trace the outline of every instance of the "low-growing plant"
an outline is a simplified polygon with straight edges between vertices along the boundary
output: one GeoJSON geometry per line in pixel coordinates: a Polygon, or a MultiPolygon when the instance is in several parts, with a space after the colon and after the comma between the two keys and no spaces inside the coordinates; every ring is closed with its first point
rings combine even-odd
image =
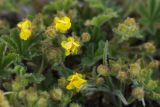
{"type": "Polygon", "coordinates": [[[154,35],[159,35],[159,28],[157,25],[160,17],[158,12],[160,8],[158,0],[147,0],[143,2],[137,0],[137,2],[122,0],[117,1],[107,0],[56,0],[52,1],[48,0],[23,1],[15,0],[2,0],[0,3],[1,8],[0,9],[0,88],[0,107],[137,107],[141,106],[152,107],[160,107],[160,93],[160,75],[159,68],[160,64],[159,57],[159,40],[154,35]],[[12,16],[8,20],[8,15],[4,15],[3,11],[7,11],[7,14],[16,13],[19,17],[16,22],[11,22],[12,16]],[[25,9],[25,3],[28,10],[28,14],[25,14],[23,9],[18,10],[19,6],[25,9]],[[134,8],[128,3],[132,3],[139,8],[134,8]],[[124,9],[129,8],[129,10],[124,9]]]}

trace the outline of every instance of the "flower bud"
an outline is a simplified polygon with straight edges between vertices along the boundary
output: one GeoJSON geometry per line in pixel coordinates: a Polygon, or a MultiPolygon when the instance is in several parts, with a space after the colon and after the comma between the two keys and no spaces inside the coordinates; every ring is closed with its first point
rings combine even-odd
{"type": "Polygon", "coordinates": [[[121,70],[121,65],[117,63],[115,64],[113,64],[111,68],[111,71],[117,73],[121,70]]]}
{"type": "Polygon", "coordinates": [[[4,95],[4,92],[0,90],[0,107],[10,107],[9,103],[4,95]]]}
{"type": "Polygon", "coordinates": [[[32,22],[32,29],[35,31],[44,31],[45,27],[43,23],[43,18],[42,14],[37,14],[34,18],[32,22]]]}
{"type": "Polygon", "coordinates": [[[27,90],[26,91],[27,95],[26,93],[26,98],[27,102],[32,104],[36,102],[38,98],[37,91],[32,87],[31,87],[27,90]]]}
{"type": "Polygon", "coordinates": [[[52,63],[60,63],[62,60],[62,51],[58,48],[48,48],[46,51],[46,56],[49,62],[50,61],[52,63]]]}
{"type": "Polygon", "coordinates": [[[135,64],[130,64],[130,75],[133,77],[138,77],[140,74],[141,67],[140,66],[138,63],[133,63],[135,64]]]}
{"type": "Polygon", "coordinates": [[[92,24],[91,20],[86,20],[84,24],[87,28],[88,27],[92,26],[92,24]]]}
{"type": "Polygon", "coordinates": [[[22,88],[21,84],[14,81],[13,83],[12,81],[12,90],[14,91],[18,91],[22,88]]]}
{"type": "Polygon", "coordinates": [[[124,22],[126,25],[131,26],[135,24],[136,22],[134,18],[127,18],[124,22]]]}
{"type": "Polygon", "coordinates": [[[108,72],[108,67],[104,65],[103,66],[102,64],[98,66],[97,69],[98,74],[102,76],[107,76],[108,72]]]}
{"type": "Polygon", "coordinates": [[[143,98],[144,98],[144,89],[140,87],[138,87],[132,90],[132,96],[137,99],[140,100],[143,98]]]}
{"type": "Polygon", "coordinates": [[[104,78],[100,77],[96,79],[96,85],[99,86],[103,85],[105,81],[104,78]]]}
{"type": "Polygon", "coordinates": [[[45,34],[46,34],[48,38],[54,38],[56,34],[56,31],[54,27],[53,26],[49,26],[49,28],[48,26],[45,32],[45,34]]]}
{"type": "Polygon", "coordinates": [[[63,91],[59,88],[55,88],[51,91],[51,95],[54,100],[59,101],[62,99],[63,91]]]}
{"type": "Polygon", "coordinates": [[[66,16],[65,12],[63,11],[57,11],[57,16],[62,17],[66,16]]]}
{"type": "Polygon", "coordinates": [[[134,37],[140,38],[141,36],[139,33],[139,27],[134,18],[127,18],[124,22],[119,24],[119,26],[115,29],[114,30],[116,34],[117,32],[118,36],[120,36],[121,41],[124,41],[134,37]]]}
{"type": "Polygon", "coordinates": [[[3,102],[1,101],[5,99],[4,92],[0,90],[0,102],[3,102]]]}
{"type": "Polygon", "coordinates": [[[117,79],[120,79],[118,80],[123,81],[127,79],[128,77],[128,73],[124,71],[120,71],[119,73],[118,71],[117,79]]]}
{"type": "Polygon", "coordinates": [[[52,47],[53,43],[52,45],[52,39],[48,38],[45,38],[47,39],[42,40],[41,44],[46,47],[52,47]]]}
{"type": "Polygon", "coordinates": [[[72,19],[76,18],[77,14],[77,10],[75,9],[70,9],[68,13],[68,16],[72,18],[72,19]]]}
{"type": "Polygon", "coordinates": [[[77,103],[72,103],[71,102],[70,107],[82,107],[77,103]]]}
{"type": "Polygon", "coordinates": [[[157,100],[159,100],[160,98],[160,93],[152,92],[150,96],[154,99],[157,100]]]}
{"type": "Polygon", "coordinates": [[[50,98],[49,97],[49,95],[47,91],[42,92],[40,93],[40,97],[42,97],[46,99],[50,98]]]}
{"type": "Polygon", "coordinates": [[[12,90],[15,91],[19,91],[20,90],[28,84],[28,83],[25,78],[23,78],[19,76],[15,77],[17,78],[12,82],[12,90]]]}
{"type": "Polygon", "coordinates": [[[151,54],[155,53],[156,49],[155,45],[151,42],[146,42],[148,43],[143,44],[143,47],[146,53],[151,54]]]}
{"type": "Polygon", "coordinates": [[[153,69],[154,69],[158,68],[160,63],[158,63],[160,62],[156,60],[152,60],[149,64],[149,67],[153,69]]]}
{"type": "Polygon", "coordinates": [[[71,102],[71,99],[69,95],[68,94],[64,94],[62,99],[64,104],[69,104],[67,103],[71,102]]]}
{"type": "Polygon", "coordinates": [[[47,105],[48,101],[47,103],[48,100],[42,97],[40,98],[39,99],[36,105],[38,106],[36,107],[47,107],[47,105]]]}
{"type": "Polygon", "coordinates": [[[66,87],[67,83],[67,81],[65,77],[60,77],[62,78],[58,79],[58,86],[62,87],[62,88],[66,87]]]}
{"type": "Polygon", "coordinates": [[[81,36],[82,40],[82,42],[88,42],[91,38],[90,34],[88,32],[84,32],[81,36]]]}
{"type": "Polygon", "coordinates": [[[158,85],[157,81],[153,80],[149,80],[147,84],[146,85],[146,89],[151,90],[153,90],[158,87],[158,85]]]}
{"type": "Polygon", "coordinates": [[[37,106],[38,107],[47,107],[48,103],[49,94],[45,91],[43,92],[41,92],[39,96],[40,97],[36,104],[37,106]]]}
{"type": "Polygon", "coordinates": [[[23,99],[26,95],[27,94],[25,90],[21,90],[18,94],[18,97],[21,99],[23,99]]]}
{"type": "Polygon", "coordinates": [[[137,64],[142,64],[143,63],[143,59],[142,58],[138,58],[136,61],[137,64]]]}
{"type": "Polygon", "coordinates": [[[5,101],[1,102],[0,107],[10,107],[9,102],[7,100],[3,100],[5,101]]]}

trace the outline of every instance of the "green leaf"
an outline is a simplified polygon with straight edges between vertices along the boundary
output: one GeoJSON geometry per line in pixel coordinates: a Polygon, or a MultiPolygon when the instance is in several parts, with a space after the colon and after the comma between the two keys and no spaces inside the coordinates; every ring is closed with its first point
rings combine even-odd
{"type": "Polygon", "coordinates": [[[141,15],[141,16],[145,17],[149,17],[149,15],[146,9],[144,4],[141,4],[139,8],[139,12],[141,15]]]}
{"type": "Polygon", "coordinates": [[[4,35],[0,40],[8,46],[8,48],[17,53],[20,53],[21,51],[21,41],[19,37],[19,34],[18,29],[12,29],[10,33],[10,35],[4,35]]]}
{"type": "Polygon", "coordinates": [[[73,71],[65,66],[64,64],[55,64],[52,66],[52,70],[53,69],[59,72],[60,75],[64,77],[68,77],[72,72],[73,74],[73,71]]]}
{"type": "Polygon", "coordinates": [[[2,66],[5,67],[9,65],[16,60],[17,55],[14,53],[10,53],[4,57],[2,66]]]}
{"type": "Polygon", "coordinates": [[[2,59],[6,51],[6,46],[5,45],[1,43],[0,46],[0,61],[2,61],[2,59]]]}
{"type": "Polygon", "coordinates": [[[26,70],[23,66],[19,65],[16,65],[13,71],[15,73],[18,75],[24,75],[26,71],[26,70]]]}
{"type": "Polygon", "coordinates": [[[30,73],[31,74],[26,74],[24,75],[26,79],[30,82],[34,82],[35,83],[40,84],[45,78],[43,75],[38,73],[34,74],[30,73]]]}
{"type": "Polygon", "coordinates": [[[72,7],[77,4],[77,0],[56,0],[52,2],[44,7],[43,12],[46,13],[47,13],[59,10],[67,10],[71,8],[72,7]]]}
{"type": "Polygon", "coordinates": [[[16,27],[15,29],[12,29],[10,35],[10,39],[15,45],[17,49],[21,50],[22,46],[22,43],[20,42],[22,42],[19,36],[19,31],[16,27]]]}
{"type": "Polygon", "coordinates": [[[158,28],[156,25],[160,23],[160,17],[159,19],[160,15],[160,11],[159,13],[160,7],[160,1],[158,0],[147,0],[147,2],[143,2],[143,1],[141,2],[139,7],[139,11],[138,11],[141,17],[140,22],[147,27],[147,29],[149,32],[150,33],[153,35],[155,34],[158,28]]]}
{"type": "Polygon", "coordinates": [[[109,48],[108,44],[109,46],[108,41],[106,41],[103,53],[103,64],[107,65],[107,57],[109,54],[109,49],[107,48],[109,48]]]}
{"type": "Polygon", "coordinates": [[[90,7],[94,9],[98,9],[102,10],[106,8],[105,7],[102,2],[101,0],[86,0],[89,4],[90,7]]]}
{"type": "Polygon", "coordinates": [[[37,51],[40,51],[33,47],[36,45],[40,43],[41,42],[43,33],[41,32],[36,34],[32,34],[35,36],[33,36],[26,41],[21,40],[19,36],[19,32],[17,28],[14,29],[12,29],[10,33],[10,36],[6,35],[4,35],[1,39],[0,37],[1,42],[5,43],[8,47],[10,50],[11,51],[15,53],[21,57],[22,58],[28,59],[32,59],[33,57],[38,56],[37,51]]]}
{"type": "Polygon", "coordinates": [[[111,9],[107,9],[106,12],[100,14],[92,18],[91,23],[95,26],[100,26],[104,24],[106,22],[112,19],[113,18],[117,17],[117,13],[115,12],[111,9]]]}
{"type": "Polygon", "coordinates": [[[102,40],[98,42],[98,48],[95,53],[95,56],[102,56],[103,55],[103,51],[105,44],[106,43],[102,40]]]}
{"type": "Polygon", "coordinates": [[[148,5],[149,3],[150,13],[153,13],[154,12],[155,0],[149,0],[148,3],[149,1],[148,5]]]}
{"type": "Polygon", "coordinates": [[[94,64],[93,60],[88,57],[83,57],[81,61],[82,64],[85,65],[90,66],[94,64]]]}
{"type": "Polygon", "coordinates": [[[4,44],[0,44],[0,70],[1,68],[0,72],[3,68],[3,60],[5,56],[7,48],[4,44]]]}

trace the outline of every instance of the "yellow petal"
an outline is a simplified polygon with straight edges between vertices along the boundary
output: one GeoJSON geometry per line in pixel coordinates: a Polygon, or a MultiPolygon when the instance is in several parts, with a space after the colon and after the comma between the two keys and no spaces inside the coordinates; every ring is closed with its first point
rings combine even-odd
{"type": "Polygon", "coordinates": [[[71,22],[69,17],[65,16],[66,17],[63,17],[64,22],[66,22],[66,27],[69,29],[71,26],[71,22]]]}
{"type": "Polygon", "coordinates": [[[67,30],[71,27],[71,25],[70,18],[66,16],[64,17],[63,18],[64,22],[66,23],[65,26],[67,30]]]}
{"type": "Polygon", "coordinates": [[[81,78],[83,77],[83,75],[79,73],[76,73],[77,76],[81,78]]]}
{"type": "Polygon", "coordinates": [[[66,16],[65,16],[61,19],[64,21],[70,23],[70,18],[66,16]]]}
{"type": "Polygon", "coordinates": [[[72,43],[77,47],[81,46],[79,45],[81,44],[77,41],[72,43]]]}
{"type": "Polygon", "coordinates": [[[61,45],[64,49],[68,50],[72,48],[72,43],[70,42],[63,41],[62,40],[61,45]]]}
{"type": "Polygon", "coordinates": [[[69,56],[70,55],[70,51],[66,50],[65,53],[66,56],[69,56]]]}
{"type": "Polygon", "coordinates": [[[78,50],[78,48],[74,46],[72,46],[72,48],[70,50],[72,54],[77,54],[78,50]]]}
{"type": "Polygon", "coordinates": [[[74,87],[72,83],[70,83],[65,87],[69,90],[75,89],[74,88],[74,87]]]}
{"type": "Polygon", "coordinates": [[[85,84],[86,82],[87,81],[83,79],[79,79],[79,80],[73,82],[74,87],[79,90],[81,86],[85,84]]]}
{"type": "Polygon", "coordinates": [[[61,45],[64,49],[66,46],[65,46],[67,42],[66,41],[62,41],[61,44],[61,45]]]}
{"type": "Polygon", "coordinates": [[[20,28],[22,28],[22,22],[21,22],[16,25],[20,28]]]}
{"type": "Polygon", "coordinates": [[[69,29],[64,28],[66,27],[61,23],[56,23],[55,25],[55,29],[60,32],[63,33],[67,31],[69,29]]]}
{"type": "Polygon", "coordinates": [[[54,25],[56,30],[62,33],[66,32],[71,26],[71,23],[69,18],[65,16],[66,17],[64,17],[61,19],[57,17],[54,18],[54,25]]]}
{"type": "Polygon", "coordinates": [[[71,75],[66,79],[69,81],[71,81],[73,77],[73,75],[71,75]]]}
{"type": "Polygon", "coordinates": [[[20,38],[23,40],[27,40],[31,35],[32,31],[31,33],[31,30],[25,29],[26,30],[21,30],[20,34],[20,38]]]}
{"type": "Polygon", "coordinates": [[[68,36],[67,41],[72,42],[74,42],[75,39],[73,37],[69,37],[68,36]]]}
{"type": "Polygon", "coordinates": [[[32,24],[30,20],[27,19],[23,21],[18,24],[17,26],[22,29],[30,29],[32,24]]]}
{"type": "Polygon", "coordinates": [[[55,17],[54,20],[54,24],[58,23],[60,19],[57,17],[55,17]]]}
{"type": "Polygon", "coordinates": [[[72,42],[67,42],[66,45],[66,49],[71,49],[72,47],[72,42]]]}

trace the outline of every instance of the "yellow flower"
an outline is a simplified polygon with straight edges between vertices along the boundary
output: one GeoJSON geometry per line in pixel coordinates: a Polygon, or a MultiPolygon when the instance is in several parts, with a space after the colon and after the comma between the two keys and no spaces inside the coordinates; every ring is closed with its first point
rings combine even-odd
{"type": "Polygon", "coordinates": [[[78,47],[80,47],[80,45],[79,41],[76,41],[75,38],[71,37],[68,37],[67,40],[65,40],[61,42],[61,46],[65,49],[65,55],[67,56],[71,54],[76,54],[78,50],[78,47]]]}
{"type": "Polygon", "coordinates": [[[18,24],[17,26],[21,29],[30,29],[32,25],[31,21],[27,19],[19,23],[18,24]]]}
{"type": "Polygon", "coordinates": [[[23,29],[25,30],[21,30],[20,34],[20,38],[24,40],[28,40],[30,38],[32,31],[27,29],[23,29]]]}
{"type": "Polygon", "coordinates": [[[76,73],[68,77],[68,81],[70,81],[68,85],[65,87],[69,90],[76,89],[78,92],[80,90],[81,86],[85,84],[87,81],[84,79],[83,78],[82,74],[76,73]]]}
{"type": "Polygon", "coordinates": [[[54,25],[56,30],[62,33],[65,33],[69,28],[70,30],[71,25],[70,18],[66,16],[65,16],[61,18],[55,17],[54,20],[54,25]]]}
{"type": "Polygon", "coordinates": [[[28,40],[30,37],[32,33],[32,32],[31,28],[32,24],[30,20],[27,19],[21,22],[17,25],[21,30],[20,34],[20,38],[23,40],[28,40]]]}

